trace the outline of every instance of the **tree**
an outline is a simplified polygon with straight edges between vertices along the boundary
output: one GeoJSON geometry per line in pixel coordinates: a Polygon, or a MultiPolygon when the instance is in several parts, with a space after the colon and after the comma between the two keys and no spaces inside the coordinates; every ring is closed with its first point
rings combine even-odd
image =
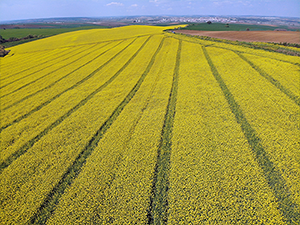
{"type": "Polygon", "coordinates": [[[6,41],[0,34],[0,43],[5,43],[6,41]]]}
{"type": "Polygon", "coordinates": [[[9,50],[5,50],[5,47],[1,45],[0,46],[0,57],[4,57],[6,55],[11,51],[9,50]]]}

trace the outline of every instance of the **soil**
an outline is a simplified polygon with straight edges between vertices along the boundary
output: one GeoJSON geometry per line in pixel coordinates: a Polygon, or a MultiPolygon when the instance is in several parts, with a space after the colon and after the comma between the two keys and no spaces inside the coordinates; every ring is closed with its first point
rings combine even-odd
{"type": "Polygon", "coordinates": [[[240,41],[251,42],[274,42],[278,43],[283,42],[300,44],[300,32],[292,31],[205,31],[185,30],[179,30],[174,32],[193,35],[204,36],[208,36],[210,37],[224,39],[236,41],[236,40],[240,41]]]}

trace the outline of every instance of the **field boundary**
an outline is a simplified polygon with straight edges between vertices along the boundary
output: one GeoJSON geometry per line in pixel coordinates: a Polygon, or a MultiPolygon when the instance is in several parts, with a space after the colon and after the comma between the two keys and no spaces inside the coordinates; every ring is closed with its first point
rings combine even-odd
{"type": "MultiPolygon", "coordinates": [[[[86,161],[86,160],[91,154],[103,136],[113,123],[118,117],[122,111],[131,100],[139,89],[154,63],[156,57],[161,48],[164,39],[162,39],[161,43],[152,57],[152,58],[146,69],[138,81],[132,89],[111,115],[103,124],[90,140],[86,146],[77,157],[73,163],[67,170],[59,182],[52,190],[48,195],[40,207],[35,215],[29,220],[31,222],[28,224],[45,224],[45,223],[51,215],[54,210],[55,206],[64,192],[67,187],[72,184],[73,180],[77,177],[86,161]]],[[[143,46],[147,43],[150,38],[150,36],[146,41],[143,46]]]]}
{"type": "Polygon", "coordinates": [[[204,54],[213,74],[221,89],[227,101],[232,112],[235,116],[237,121],[240,125],[245,136],[255,156],[259,166],[263,170],[263,174],[270,188],[273,190],[274,194],[278,201],[279,209],[282,213],[286,222],[290,224],[294,223],[299,222],[299,209],[298,205],[294,203],[290,195],[290,191],[286,184],[286,183],[281,174],[274,164],[269,158],[265,150],[260,142],[260,139],[257,135],[255,130],[251,126],[244,115],[240,107],[219,73],[217,69],[214,65],[205,47],[202,47],[204,54]]]}
{"type": "MultiPolygon", "coordinates": [[[[198,37],[192,35],[178,34],[179,33],[172,35],[173,34],[169,34],[167,35],[176,39],[192,43],[201,45],[206,47],[211,46],[218,48],[234,51],[232,49],[219,46],[215,46],[216,43],[232,44],[233,45],[240,46],[251,49],[256,49],[265,51],[275,53],[286,55],[290,55],[283,52],[278,52],[273,50],[251,46],[251,44],[252,43],[248,43],[250,46],[245,45],[241,45],[243,44],[238,42],[238,43],[231,41],[234,43],[230,43],[224,42],[227,40],[224,40],[220,39],[220,41],[216,40],[210,40],[202,39],[198,37]],[[201,41],[210,41],[214,43],[215,44],[209,44],[199,43],[197,40],[197,39],[201,41]],[[180,36],[183,36],[189,38],[190,40],[181,39],[180,36]]],[[[245,53],[255,55],[257,55],[261,57],[274,59],[275,60],[292,64],[298,66],[300,66],[300,63],[297,63],[276,58],[263,56],[264,55],[253,54],[255,53],[242,52],[245,53]]],[[[298,52],[297,50],[297,52],[300,56],[300,51],[298,52]]]]}
{"type": "Polygon", "coordinates": [[[243,55],[240,53],[233,51],[236,54],[243,60],[247,63],[263,77],[266,79],[273,85],[292,100],[299,106],[300,106],[300,101],[299,97],[293,94],[290,90],[286,88],[277,80],[268,74],[262,69],[257,66],[243,55]]]}
{"type": "MultiPolygon", "coordinates": [[[[18,54],[22,54],[38,52],[53,50],[55,50],[63,48],[73,48],[75,46],[81,46],[97,44],[108,42],[117,41],[121,41],[130,39],[135,38],[151,36],[155,35],[159,35],[163,34],[160,32],[156,32],[158,33],[149,33],[138,35],[131,36],[126,38],[110,39],[101,41],[97,41],[80,44],[73,45],[69,45],[53,48],[46,49],[33,51],[30,51],[18,53],[18,54]]],[[[8,54],[8,55],[4,56],[7,58],[13,56],[8,54]]],[[[11,52],[9,52],[13,54],[15,53],[11,52]]],[[[49,38],[51,38],[50,36],[49,38]]]]}
{"type": "MultiPolygon", "coordinates": [[[[85,104],[95,95],[107,86],[126,68],[142,49],[150,39],[152,37],[150,36],[137,51],[126,63],[118,72],[102,85],[82,100],[75,106],[69,110],[69,111],[54,122],[45,129],[39,134],[35,137],[30,140],[21,147],[21,148],[11,155],[5,160],[0,164],[0,173],[14,161],[19,157],[27,152],[34,144],[34,143],[38,141],[50,131],[61,123],[61,122],[72,114],[85,104]]],[[[115,58],[119,54],[123,51],[137,39],[134,39],[134,41],[130,43],[127,47],[123,49],[116,55],[109,60],[90,74],[90,76],[94,75],[96,73],[100,70],[115,58]]]]}
{"type": "Polygon", "coordinates": [[[235,45],[238,46],[247,47],[253,49],[259,49],[271,52],[281,53],[282,54],[296,56],[300,56],[300,50],[296,49],[291,49],[285,46],[279,46],[273,43],[265,42],[252,42],[238,41],[234,41],[226,39],[214,38],[206,36],[199,36],[195,35],[183,34],[182,33],[179,35],[183,35],[189,37],[193,37],[200,40],[216,42],[222,43],[235,45]]]}
{"type": "Polygon", "coordinates": [[[174,69],[172,85],[167,107],[163,127],[161,133],[161,138],[160,143],[158,147],[157,154],[157,161],[155,166],[155,170],[152,187],[149,209],[147,217],[148,217],[148,224],[166,224],[168,219],[168,198],[169,180],[170,164],[171,148],[172,142],[171,142],[173,126],[175,114],[177,95],[178,84],[179,76],[179,68],[180,62],[182,41],[179,40],[175,67],[174,69]]]}

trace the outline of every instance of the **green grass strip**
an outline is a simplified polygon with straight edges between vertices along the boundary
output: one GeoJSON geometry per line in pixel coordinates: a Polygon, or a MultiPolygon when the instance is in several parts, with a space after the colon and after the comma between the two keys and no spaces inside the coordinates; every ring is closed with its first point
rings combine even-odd
{"type": "Polygon", "coordinates": [[[289,89],[285,88],[279,81],[275,79],[264,71],[262,68],[260,68],[253,63],[243,55],[241,53],[233,51],[238,55],[238,56],[246,62],[255,70],[263,77],[265,78],[272,84],[282,92],[285,94],[299,106],[300,106],[300,98],[292,93],[289,89]]]}
{"type": "Polygon", "coordinates": [[[176,106],[177,92],[178,88],[179,70],[180,61],[182,41],[180,39],[177,52],[176,63],[174,70],[172,86],[169,98],[163,127],[161,135],[161,139],[160,144],[158,148],[157,159],[154,176],[152,190],[152,196],[150,200],[150,205],[148,215],[148,224],[166,224],[168,219],[168,196],[169,182],[170,164],[171,148],[172,142],[171,144],[173,126],[176,106]]]}
{"type": "Polygon", "coordinates": [[[213,63],[205,47],[202,47],[206,58],[210,66],[211,70],[221,89],[229,105],[231,110],[235,116],[237,121],[241,126],[243,132],[246,138],[256,157],[257,162],[262,169],[264,173],[264,175],[278,202],[280,211],[284,217],[287,224],[300,224],[300,217],[299,208],[297,204],[293,203],[293,198],[289,189],[286,184],[286,183],[281,174],[274,164],[269,158],[265,150],[260,142],[260,139],[257,135],[255,130],[251,126],[244,115],[240,107],[236,101],[219,73],[213,63]]]}
{"type": "Polygon", "coordinates": [[[146,69],[134,87],[120,104],[114,111],[110,117],[100,128],[95,134],[73,163],[67,170],[60,181],[52,190],[48,195],[43,203],[38,210],[38,212],[33,216],[29,222],[29,224],[45,224],[50,217],[54,211],[56,206],[59,201],[60,197],[64,194],[66,188],[73,183],[74,179],[77,177],[86,161],[86,160],[91,154],[97,146],[99,142],[103,136],[120,114],[122,111],[134,96],[141,86],[145,78],[149,72],[154,63],[156,57],[162,47],[164,39],[163,39],[158,47],[146,69]]]}
{"type": "MultiPolygon", "coordinates": [[[[151,37],[150,35],[149,37],[137,51],[126,63],[119,71],[101,86],[94,91],[90,94],[84,99],[82,100],[75,106],[49,126],[43,131],[35,137],[30,140],[26,143],[17,151],[11,155],[4,161],[0,164],[0,173],[14,161],[19,157],[24,154],[38,141],[50,131],[61,123],[61,122],[72,114],[85,104],[93,97],[99,92],[109,85],[112,81],[116,79],[121,72],[126,68],[142,49],[144,47],[151,37]]],[[[113,60],[119,53],[113,57],[100,67],[90,74],[92,76],[113,60]]],[[[132,45],[132,42],[126,47],[124,48],[127,48],[131,43],[132,45]]]]}

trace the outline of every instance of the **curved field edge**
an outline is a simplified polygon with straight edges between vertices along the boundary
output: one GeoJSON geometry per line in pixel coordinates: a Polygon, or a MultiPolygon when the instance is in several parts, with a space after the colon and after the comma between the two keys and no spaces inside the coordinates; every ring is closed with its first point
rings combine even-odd
{"type": "Polygon", "coordinates": [[[59,49],[59,48],[90,44],[95,44],[101,42],[123,39],[156,34],[161,34],[164,30],[169,29],[173,29],[179,26],[186,26],[184,25],[170,26],[164,27],[154,26],[150,26],[137,25],[133,26],[129,26],[107,29],[96,29],[75,31],[61,34],[44,39],[37,40],[33,42],[27,43],[13,47],[9,48],[10,52],[5,58],[13,60],[11,56],[15,56],[17,54],[28,53],[33,52],[37,52],[54,49],[59,49]]]}

